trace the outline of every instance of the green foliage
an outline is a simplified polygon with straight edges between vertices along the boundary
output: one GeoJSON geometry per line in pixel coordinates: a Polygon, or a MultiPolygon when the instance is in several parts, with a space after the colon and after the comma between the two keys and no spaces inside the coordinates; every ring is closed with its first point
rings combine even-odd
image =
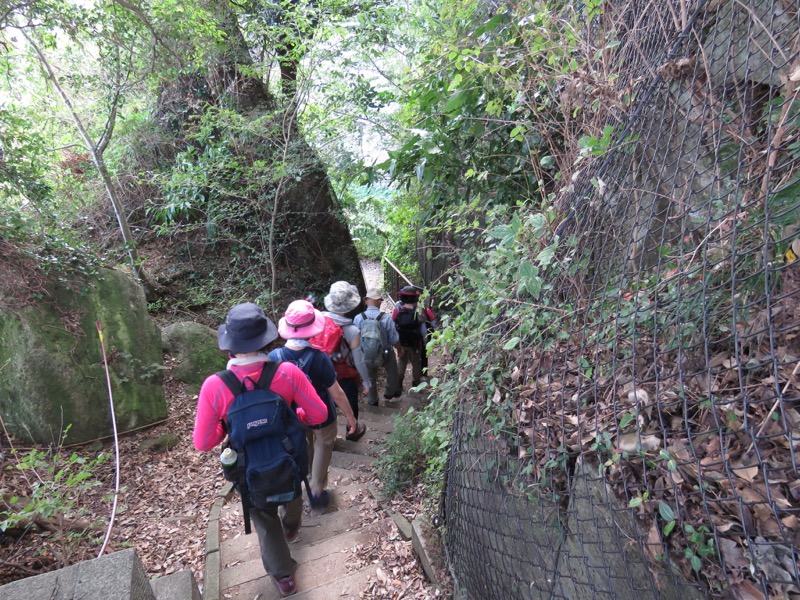
{"type": "Polygon", "coordinates": [[[410,411],[405,415],[396,419],[393,429],[386,437],[384,441],[384,452],[375,463],[375,469],[383,485],[382,489],[384,494],[392,496],[402,491],[409,486],[424,468],[425,462],[425,456],[420,443],[420,428],[416,413],[410,411]]]}
{"type": "Polygon", "coordinates": [[[42,135],[38,133],[30,121],[16,112],[13,106],[6,107],[0,106],[0,198],[5,206],[19,205],[28,201],[39,206],[45,205],[50,199],[52,194],[51,186],[47,182],[46,143],[42,135]]]}
{"type": "Polygon", "coordinates": [[[0,531],[21,526],[26,526],[39,518],[48,519],[59,518],[75,519],[88,512],[81,504],[83,493],[101,484],[96,478],[96,473],[99,467],[107,462],[108,456],[102,453],[92,458],[65,452],[61,449],[51,450],[33,449],[22,455],[13,450],[10,454],[17,462],[4,468],[21,471],[25,479],[30,482],[29,494],[23,498],[14,496],[4,500],[5,508],[0,526],[0,531]]]}
{"type": "Polygon", "coordinates": [[[356,186],[351,185],[338,194],[339,202],[343,209],[348,222],[350,231],[360,257],[376,260],[380,259],[390,241],[394,244],[394,236],[387,220],[387,215],[391,215],[394,201],[397,194],[392,190],[378,187],[356,186]]]}
{"type": "Polygon", "coordinates": [[[382,485],[383,493],[390,496],[400,493],[414,482],[418,481],[421,474],[426,473],[425,481],[436,486],[441,486],[441,473],[443,465],[439,464],[441,449],[449,446],[449,438],[442,432],[441,423],[435,423],[433,414],[415,412],[412,408],[407,413],[396,419],[392,432],[387,435],[384,444],[384,452],[374,464],[382,485]]]}
{"type": "Polygon", "coordinates": [[[684,550],[684,556],[689,562],[693,570],[699,573],[702,568],[702,560],[705,558],[712,559],[716,556],[715,543],[714,538],[707,527],[703,525],[695,527],[689,524],[685,524],[684,529],[688,543],[684,550]]]}

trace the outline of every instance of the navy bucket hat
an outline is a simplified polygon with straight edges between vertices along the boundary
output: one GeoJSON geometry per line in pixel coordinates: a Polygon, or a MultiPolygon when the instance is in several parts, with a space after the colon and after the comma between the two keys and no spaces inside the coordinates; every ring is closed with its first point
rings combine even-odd
{"type": "Polygon", "coordinates": [[[236,353],[248,353],[260,350],[279,337],[277,328],[258,306],[252,303],[245,303],[234,306],[228,313],[225,322],[218,327],[218,344],[220,349],[236,353]]]}

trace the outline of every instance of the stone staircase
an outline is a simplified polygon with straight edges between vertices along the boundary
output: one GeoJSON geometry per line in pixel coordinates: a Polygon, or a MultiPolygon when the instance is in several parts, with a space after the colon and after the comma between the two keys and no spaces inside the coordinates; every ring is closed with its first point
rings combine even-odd
{"type": "MultiPolygon", "coordinates": [[[[370,484],[373,462],[380,451],[384,436],[392,430],[393,418],[415,403],[405,395],[400,402],[388,407],[361,406],[360,420],[367,425],[367,433],[357,442],[344,441],[344,419],[340,418],[339,431],[330,468],[328,488],[331,494],[331,506],[324,515],[314,515],[306,508],[299,536],[290,546],[294,557],[299,564],[296,576],[298,592],[293,598],[306,600],[357,599],[370,582],[375,580],[380,564],[359,556],[359,550],[379,540],[401,535],[393,518],[383,509],[375,491],[370,484]]],[[[261,563],[258,541],[256,534],[245,535],[241,525],[234,531],[220,533],[220,521],[242,523],[241,505],[236,495],[220,498],[212,509],[208,528],[204,600],[276,600],[282,597],[271,579],[265,572],[261,563]]]]}

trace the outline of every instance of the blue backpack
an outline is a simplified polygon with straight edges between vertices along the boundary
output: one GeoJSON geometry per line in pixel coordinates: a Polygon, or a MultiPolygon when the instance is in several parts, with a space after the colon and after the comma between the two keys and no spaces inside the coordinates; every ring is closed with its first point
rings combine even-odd
{"type": "Polygon", "coordinates": [[[257,383],[248,377],[240,382],[234,373],[229,370],[216,373],[236,397],[226,413],[225,424],[230,440],[230,446],[238,453],[234,479],[242,501],[245,523],[245,532],[250,534],[250,520],[249,511],[250,507],[261,508],[285,504],[302,495],[301,483],[305,483],[308,493],[308,454],[306,438],[306,428],[299,420],[282,396],[268,389],[280,363],[266,362],[257,383]],[[251,391],[244,385],[248,379],[255,385],[251,391]]]}

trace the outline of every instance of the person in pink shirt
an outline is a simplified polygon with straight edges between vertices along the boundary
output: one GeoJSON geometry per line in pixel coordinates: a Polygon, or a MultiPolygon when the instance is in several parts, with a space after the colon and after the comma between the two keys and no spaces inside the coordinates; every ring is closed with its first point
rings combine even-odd
{"type": "MultiPolygon", "coordinates": [[[[265,351],[268,345],[279,337],[277,329],[256,304],[246,303],[234,306],[227,315],[226,322],[218,328],[218,347],[231,353],[227,368],[249,387],[251,381],[257,381],[265,364],[269,359],[265,351]]],[[[291,555],[288,544],[298,533],[302,517],[303,501],[301,496],[284,506],[261,509],[252,507],[249,514],[258,535],[264,569],[274,579],[283,597],[297,592],[294,576],[297,564],[291,555]]],[[[209,451],[222,443],[226,435],[223,423],[235,396],[216,374],[208,377],[201,387],[193,436],[195,448],[200,451],[209,451]]],[[[291,362],[280,363],[269,389],[280,395],[295,412],[302,423],[311,426],[323,423],[328,418],[328,409],[304,373],[291,362]]]]}

